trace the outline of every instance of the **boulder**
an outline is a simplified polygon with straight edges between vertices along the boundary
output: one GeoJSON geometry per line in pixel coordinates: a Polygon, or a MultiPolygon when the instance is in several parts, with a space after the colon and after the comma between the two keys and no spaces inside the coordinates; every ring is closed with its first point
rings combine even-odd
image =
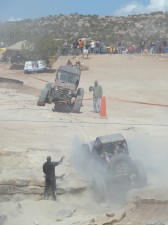
{"type": "Polygon", "coordinates": [[[126,211],[124,210],[120,210],[122,211],[118,211],[114,213],[113,212],[109,213],[111,212],[106,213],[106,215],[104,215],[97,219],[98,223],[97,221],[97,225],[114,225],[112,224],[120,222],[126,215],[126,211]]]}
{"type": "Polygon", "coordinates": [[[128,202],[134,202],[135,204],[144,203],[158,204],[159,203],[168,203],[168,188],[154,188],[150,187],[148,188],[140,189],[136,189],[129,192],[128,197],[128,202]]]}
{"type": "Polygon", "coordinates": [[[62,209],[56,212],[57,221],[62,221],[64,219],[72,216],[76,210],[77,209],[71,208],[64,208],[66,209],[62,209]]]}

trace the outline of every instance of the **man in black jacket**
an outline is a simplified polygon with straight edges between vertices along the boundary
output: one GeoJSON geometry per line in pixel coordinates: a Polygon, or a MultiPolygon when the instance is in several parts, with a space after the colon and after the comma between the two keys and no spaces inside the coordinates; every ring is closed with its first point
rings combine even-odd
{"type": "Polygon", "coordinates": [[[47,159],[47,163],[46,161],[43,165],[43,171],[45,175],[45,187],[44,198],[47,199],[48,199],[49,195],[48,193],[50,188],[51,188],[52,194],[53,201],[54,200],[56,200],[56,192],[55,194],[56,188],[56,180],[55,171],[55,167],[59,165],[63,162],[64,157],[61,158],[60,161],[56,162],[52,162],[51,160],[51,156],[48,156],[47,159]]]}
{"type": "Polygon", "coordinates": [[[73,44],[73,58],[78,55],[78,48],[79,44],[78,41],[74,41],[73,44]]]}

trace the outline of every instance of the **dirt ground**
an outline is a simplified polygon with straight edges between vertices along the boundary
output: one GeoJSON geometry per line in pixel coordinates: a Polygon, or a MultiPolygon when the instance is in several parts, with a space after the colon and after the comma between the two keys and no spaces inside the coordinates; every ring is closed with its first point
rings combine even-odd
{"type": "MultiPolygon", "coordinates": [[[[83,141],[89,141],[100,135],[115,133],[122,133],[128,141],[130,152],[133,158],[139,158],[144,164],[148,174],[148,191],[144,191],[143,199],[147,199],[151,192],[155,194],[150,199],[154,198],[159,198],[154,206],[152,201],[147,203],[142,202],[137,206],[134,205],[134,211],[128,211],[128,217],[124,217],[125,224],[135,223],[144,224],[148,222],[159,220],[166,224],[168,221],[167,205],[168,183],[167,173],[168,169],[167,161],[168,157],[168,141],[167,137],[168,131],[168,58],[164,57],[144,55],[91,55],[89,59],[65,57],[60,57],[54,65],[55,69],[65,64],[69,58],[75,63],[79,59],[82,65],[87,66],[88,70],[82,71],[80,85],[85,91],[83,106],[80,114],[64,113],[52,112],[52,105],[47,105],[44,107],[37,107],[37,98],[41,90],[45,85],[47,81],[53,82],[55,77],[55,73],[45,73],[41,74],[25,75],[23,71],[9,70],[9,65],[0,63],[0,77],[16,79],[24,82],[24,86],[13,84],[0,83],[0,88],[0,131],[1,135],[0,140],[0,182],[17,180],[39,180],[39,182],[43,182],[42,166],[46,159],[46,156],[51,155],[53,160],[59,160],[62,155],[66,157],[64,163],[55,169],[58,175],[65,173],[65,179],[59,185],[66,188],[83,187],[88,186],[87,179],[82,177],[74,168],[70,160],[73,148],[77,145],[79,140],[83,141]],[[107,106],[107,118],[101,118],[100,115],[93,112],[92,95],[89,91],[89,86],[93,84],[96,79],[103,88],[103,94],[106,98],[107,106]],[[140,219],[144,216],[144,220],[140,219]]],[[[47,201],[33,201],[29,199],[21,201],[22,208],[18,209],[19,196],[12,201],[0,203],[0,214],[5,214],[8,218],[6,224],[10,225],[21,224],[61,224],[66,225],[95,224],[91,220],[99,215],[111,210],[111,211],[120,209],[124,206],[110,204],[110,206],[99,204],[94,200],[91,190],[88,189],[83,193],[60,195],[57,202],[47,201]],[[57,221],[56,211],[65,208],[77,209],[73,215],[65,220],[57,221]]]]}

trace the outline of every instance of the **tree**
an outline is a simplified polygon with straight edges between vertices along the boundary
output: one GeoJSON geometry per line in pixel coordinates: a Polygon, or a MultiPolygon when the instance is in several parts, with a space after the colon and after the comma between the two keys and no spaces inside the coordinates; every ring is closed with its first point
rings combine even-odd
{"type": "Polygon", "coordinates": [[[35,37],[35,39],[33,40],[29,40],[29,48],[27,48],[23,49],[23,55],[26,60],[44,60],[48,61],[50,57],[55,55],[56,50],[57,46],[55,41],[50,39],[51,38],[45,37],[35,37]]]}

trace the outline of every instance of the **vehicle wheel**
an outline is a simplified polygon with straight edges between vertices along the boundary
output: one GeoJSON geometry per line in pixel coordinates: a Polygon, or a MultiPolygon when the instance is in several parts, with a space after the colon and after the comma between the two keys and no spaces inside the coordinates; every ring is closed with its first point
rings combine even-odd
{"type": "Polygon", "coordinates": [[[73,113],[79,113],[80,111],[80,107],[81,109],[84,94],[84,89],[83,88],[79,88],[78,91],[77,96],[75,100],[74,106],[72,110],[73,113]]]}
{"type": "Polygon", "coordinates": [[[147,186],[147,175],[144,167],[141,161],[137,160],[135,161],[134,162],[137,176],[136,177],[136,185],[139,187],[143,187],[147,186]]]}
{"type": "Polygon", "coordinates": [[[83,99],[84,93],[84,89],[83,88],[79,88],[78,91],[78,95],[82,97],[83,99]]]}
{"type": "Polygon", "coordinates": [[[128,155],[123,154],[119,154],[115,156],[111,159],[110,164],[110,168],[114,177],[117,176],[131,175],[135,173],[135,167],[132,160],[131,159],[128,155]]]}
{"type": "Polygon", "coordinates": [[[79,95],[79,96],[76,97],[74,105],[72,111],[72,113],[79,113],[80,111],[80,109],[82,105],[83,97],[79,95]]]}
{"type": "Polygon", "coordinates": [[[52,83],[47,83],[44,89],[43,88],[39,96],[37,103],[38,106],[45,106],[45,104],[47,101],[48,96],[49,92],[51,89],[51,87],[52,83]]]}
{"type": "Polygon", "coordinates": [[[132,184],[132,178],[135,177],[136,177],[136,171],[135,166],[132,160],[128,155],[124,154],[119,154],[115,156],[114,156],[109,163],[109,170],[111,174],[111,185],[112,189],[114,189],[113,193],[117,193],[118,197],[120,200],[124,199],[128,191],[133,187],[132,184]],[[119,196],[121,193],[121,199],[119,196]]]}

